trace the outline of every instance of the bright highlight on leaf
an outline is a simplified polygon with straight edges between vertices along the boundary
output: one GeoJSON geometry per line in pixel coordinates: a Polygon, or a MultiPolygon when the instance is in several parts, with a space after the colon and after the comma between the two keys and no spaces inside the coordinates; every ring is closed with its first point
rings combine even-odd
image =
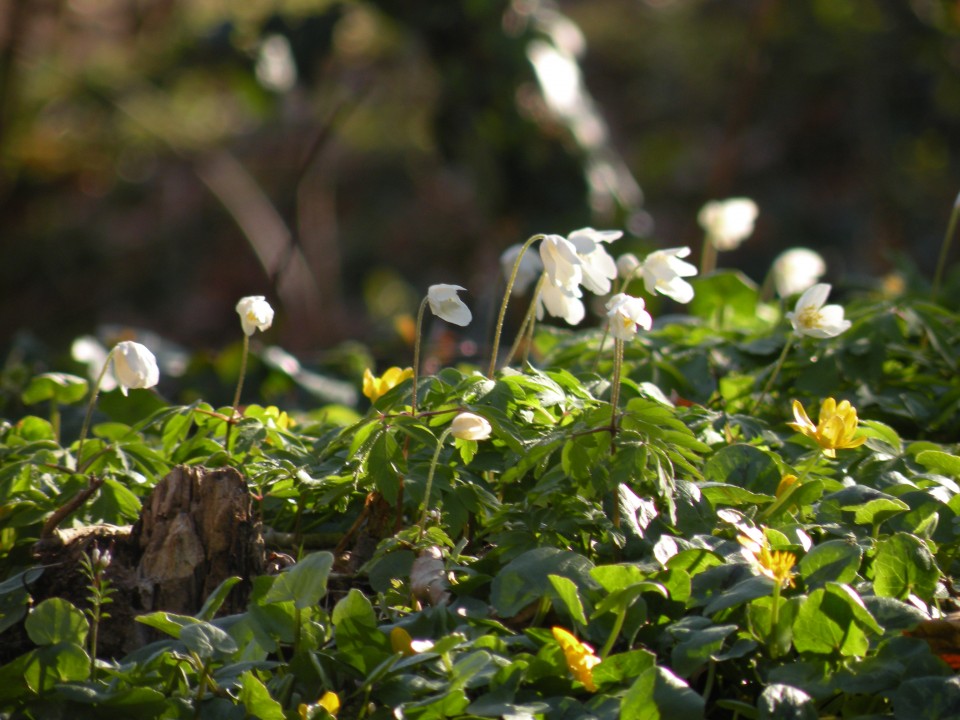
{"type": "Polygon", "coordinates": [[[373,402],[374,402],[387,392],[406,380],[413,377],[413,368],[402,369],[398,367],[392,367],[387,370],[379,377],[374,376],[369,368],[364,371],[362,390],[363,394],[373,402]]]}
{"type": "Polygon", "coordinates": [[[857,411],[846,399],[837,404],[834,398],[826,398],[821,405],[818,423],[814,424],[808,416],[802,404],[798,400],[793,401],[794,422],[787,423],[790,427],[815,441],[827,457],[835,458],[837,449],[850,449],[858,447],[866,441],[865,437],[854,437],[858,427],[857,411]]]}
{"type": "Polygon", "coordinates": [[[597,692],[597,687],[593,678],[593,668],[602,661],[594,653],[593,648],[589,645],[580,641],[568,631],[559,627],[553,627],[551,632],[563,651],[570,672],[589,692],[597,692]]]}

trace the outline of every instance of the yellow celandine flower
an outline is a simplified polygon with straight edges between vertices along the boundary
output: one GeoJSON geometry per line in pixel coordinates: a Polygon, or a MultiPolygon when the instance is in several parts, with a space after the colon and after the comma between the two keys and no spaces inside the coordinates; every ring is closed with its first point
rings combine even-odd
{"type": "Polygon", "coordinates": [[[335,717],[341,706],[339,698],[337,694],[331,691],[326,691],[316,704],[311,704],[301,703],[298,707],[298,714],[301,720],[308,720],[315,716],[316,708],[322,708],[331,716],[335,717]]]}
{"type": "Polygon", "coordinates": [[[790,427],[815,441],[827,457],[836,458],[836,449],[848,449],[858,447],[866,441],[866,437],[854,437],[858,424],[857,410],[846,400],[837,403],[834,398],[827,398],[822,402],[818,421],[816,425],[811,421],[801,403],[797,400],[793,400],[793,411],[796,422],[787,423],[790,427]]]}
{"type": "Polygon", "coordinates": [[[775,497],[779,499],[781,497],[794,485],[798,482],[798,476],[791,474],[787,474],[782,477],[775,492],[775,497]]]}
{"type": "Polygon", "coordinates": [[[762,530],[752,528],[740,527],[744,534],[738,535],[738,540],[743,547],[743,554],[756,572],[769,578],[783,587],[793,586],[793,573],[792,569],[796,562],[796,556],[792,553],[785,551],[771,551],[768,540],[762,530]]]}
{"type": "Polygon", "coordinates": [[[368,367],[364,372],[362,390],[363,394],[373,402],[390,390],[405,380],[413,377],[413,368],[402,369],[398,367],[391,367],[379,378],[374,376],[368,367]]]}
{"type": "Polygon", "coordinates": [[[600,663],[601,659],[594,654],[593,648],[589,645],[580,641],[568,631],[559,627],[552,627],[552,633],[563,651],[569,669],[577,681],[582,683],[589,692],[597,692],[597,687],[593,679],[593,667],[600,663]]]}

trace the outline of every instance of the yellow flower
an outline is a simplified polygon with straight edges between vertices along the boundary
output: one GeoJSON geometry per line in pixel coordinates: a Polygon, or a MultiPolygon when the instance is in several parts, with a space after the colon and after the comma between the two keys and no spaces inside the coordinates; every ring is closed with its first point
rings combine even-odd
{"type": "Polygon", "coordinates": [[[775,492],[775,497],[779,499],[781,497],[794,485],[797,483],[798,479],[797,475],[788,474],[783,476],[775,492]]]}
{"type": "Polygon", "coordinates": [[[592,668],[601,662],[600,658],[595,655],[591,646],[580,641],[568,631],[559,627],[552,627],[552,634],[562,649],[569,669],[575,679],[582,683],[589,692],[596,692],[597,688],[593,680],[592,668]]]}
{"type": "Polygon", "coordinates": [[[854,438],[858,424],[857,411],[846,399],[837,404],[834,398],[826,398],[821,406],[818,424],[814,425],[806,413],[801,403],[795,399],[793,403],[793,411],[796,422],[787,423],[790,427],[814,440],[821,448],[827,457],[836,458],[836,449],[846,449],[858,447],[867,439],[863,437],[854,438]]]}
{"type": "Polygon", "coordinates": [[[413,377],[413,368],[402,369],[398,367],[390,367],[382,376],[378,378],[373,375],[369,368],[364,371],[362,391],[364,395],[374,402],[384,394],[405,380],[413,377]]]}
{"type": "Polygon", "coordinates": [[[783,587],[793,586],[792,569],[796,562],[796,556],[790,552],[782,551],[771,551],[766,537],[762,530],[740,526],[744,534],[738,536],[738,540],[743,547],[743,554],[756,572],[769,578],[783,587]]]}
{"type": "Polygon", "coordinates": [[[316,713],[318,708],[322,708],[331,716],[335,717],[341,706],[339,698],[337,694],[328,690],[318,701],[316,704],[309,704],[301,703],[298,707],[298,713],[301,720],[309,720],[310,718],[317,717],[316,713]]]}

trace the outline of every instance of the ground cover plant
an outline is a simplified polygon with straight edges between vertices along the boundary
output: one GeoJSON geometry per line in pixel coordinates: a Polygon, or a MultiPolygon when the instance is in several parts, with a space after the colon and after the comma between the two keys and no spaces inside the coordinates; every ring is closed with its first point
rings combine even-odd
{"type": "MultiPolygon", "coordinates": [[[[248,358],[275,315],[265,297],[247,297],[237,305],[244,344],[233,405],[169,404],[153,389],[161,372],[150,348],[129,340],[114,346],[91,380],[66,373],[26,374],[8,362],[4,384],[30,411],[0,424],[0,707],[7,718],[285,718],[943,718],[960,714],[957,591],[953,584],[960,548],[958,325],[953,284],[907,278],[847,293],[832,303],[821,259],[802,252],[786,258],[761,288],[734,271],[693,268],[686,247],[612,259],[618,232],[587,230],[535,237],[507,255],[506,289],[488,362],[452,364],[425,375],[426,323],[470,324],[469,293],[457,285],[433,285],[421,304],[411,367],[368,368],[362,381],[364,406],[278,407],[252,403],[243,391],[248,358]],[[83,585],[71,596],[40,596],[36,589],[66,567],[39,561],[41,544],[84,529],[137,522],[161,481],[177,468],[234,468],[245,481],[268,554],[263,572],[222,579],[191,613],[158,608],[125,619],[152,632],[151,641],[123,653],[105,650],[103,630],[124,616],[125,550],[94,535],[76,542],[83,585]],[[508,302],[530,306],[516,333],[500,334],[508,302]],[[549,314],[576,328],[542,322],[549,314]]],[[[742,224],[702,218],[714,251],[749,234],[753,210],[742,224]]]]}

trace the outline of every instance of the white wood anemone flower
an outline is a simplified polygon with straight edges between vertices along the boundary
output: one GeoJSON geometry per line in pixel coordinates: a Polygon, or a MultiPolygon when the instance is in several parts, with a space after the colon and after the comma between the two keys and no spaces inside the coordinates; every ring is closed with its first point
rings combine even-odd
{"type": "Polygon", "coordinates": [[[252,336],[257,330],[264,331],[271,327],[274,317],[274,310],[263,296],[248,296],[242,298],[237,304],[235,308],[240,317],[242,328],[246,336],[252,336]]]}
{"type": "Polygon", "coordinates": [[[744,240],[752,234],[758,213],[758,208],[755,202],[747,197],[707,202],[701,209],[698,215],[698,222],[707,234],[709,240],[718,251],[727,251],[736,249],[744,240]]]}
{"type": "Polygon", "coordinates": [[[773,279],[778,294],[782,299],[805,291],[817,282],[826,272],[826,262],[820,254],[807,248],[797,247],[784,251],[774,261],[772,268],[773,279]]]}
{"type": "Polygon", "coordinates": [[[681,259],[690,255],[691,251],[689,247],[681,247],[660,250],[650,253],[645,259],[642,266],[642,273],[645,289],[652,294],[656,292],[668,297],[679,303],[688,303],[694,298],[694,290],[692,285],[683,278],[697,275],[697,267],[681,259]]]}
{"type": "Polygon", "coordinates": [[[561,318],[570,325],[578,325],[585,316],[585,307],[580,298],[582,294],[577,286],[572,292],[563,287],[559,287],[548,282],[543,285],[537,299],[536,318],[542,321],[545,310],[552,316],[561,318]]]}
{"type": "Polygon", "coordinates": [[[837,336],[850,328],[852,323],[844,318],[844,308],[838,304],[824,305],[831,290],[831,284],[820,283],[810,287],[800,297],[793,311],[785,314],[798,334],[816,338],[828,338],[837,336]]]}
{"type": "Polygon", "coordinates": [[[467,412],[461,412],[451,421],[450,432],[457,439],[478,441],[487,439],[491,436],[492,430],[491,424],[483,417],[473,413],[467,412]]]}
{"type": "Polygon", "coordinates": [[[159,381],[159,371],[157,362],[153,353],[142,344],[132,341],[122,341],[115,346],[113,353],[113,373],[122,392],[126,397],[129,389],[144,389],[154,387],[159,381]]]}
{"type": "MultiPolygon", "coordinates": [[[[525,252],[521,259],[511,292],[514,295],[521,295],[525,293],[533,282],[540,276],[544,269],[542,261],[536,253],[525,252]]],[[[501,268],[505,278],[509,279],[518,256],[523,248],[523,245],[518,243],[511,246],[502,253],[500,257],[501,268]]]]}
{"type": "Polygon", "coordinates": [[[629,340],[635,337],[640,327],[650,331],[652,325],[652,318],[645,308],[645,303],[643,299],[630,296],[623,293],[619,293],[610,298],[606,305],[611,335],[618,340],[629,340]]]}
{"type": "Polygon", "coordinates": [[[635,277],[642,265],[638,257],[633,253],[628,252],[621,255],[616,259],[616,264],[618,275],[621,280],[628,281],[635,277]]]}
{"type": "Polygon", "coordinates": [[[466,326],[472,321],[472,314],[470,310],[457,294],[461,290],[467,290],[461,286],[446,284],[436,284],[429,287],[427,298],[430,308],[434,315],[446,321],[459,326],[466,326]]]}
{"type": "Polygon", "coordinates": [[[546,235],[540,243],[539,252],[547,279],[547,283],[563,289],[568,293],[579,297],[580,293],[578,288],[583,278],[582,263],[573,244],[561,236],[557,235],[546,235]]]}
{"type": "Polygon", "coordinates": [[[581,263],[582,273],[581,285],[597,295],[605,295],[611,291],[611,282],[617,275],[617,268],[616,263],[606,250],[603,244],[611,242],[622,237],[622,231],[599,231],[588,227],[573,231],[567,237],[567,241],[572,244],[581,263]]]}

